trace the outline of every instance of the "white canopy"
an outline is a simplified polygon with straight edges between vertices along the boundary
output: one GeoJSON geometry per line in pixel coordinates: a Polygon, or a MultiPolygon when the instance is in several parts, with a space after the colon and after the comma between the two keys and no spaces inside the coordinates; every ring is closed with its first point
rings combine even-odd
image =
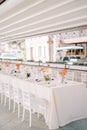
{"type": "Polygon", "coordinates": [[[58,31],[65,29],[74,28],[82,26],[87,27],[87,0],[7,0],[2,4],[0,6],[0,41],[4,41],[17,39],[34,36],[36,35],[40,35],[51,32],[58,31]]]}

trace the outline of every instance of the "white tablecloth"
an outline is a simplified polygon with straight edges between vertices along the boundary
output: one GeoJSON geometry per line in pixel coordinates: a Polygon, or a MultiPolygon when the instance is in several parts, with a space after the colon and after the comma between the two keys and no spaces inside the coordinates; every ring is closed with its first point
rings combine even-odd
{"type": "Polygon", "coordinates": [[[86,84],[80,83],[76,83],[74,84],[69,84],[69,86],[63,87],[65,86],[58,88],[54,88],[53,91],[55,98],[56,108],[57,112],[56,112],[58,119],[59,126],[63,126],[72,121],[79,120],[77,119],[87,118],[87,89],[85,85],[86,84]]]}
{"type": "Polygon", "coordinates": [[[8,76],[4,74],[0,74],[0,78],[5,82],[5,78],[8,79],[10,79],[10,82],[11,84],[13,80],[15,84],[16,82],[18,86],[21,89],[28,89],[29,92],[34,94],[39,97],[45,99],[49,102],[49,111],[48,115],[47,123],[49,127],[49,129],[56,129],[60,126],[63,126],[70,122],[78,119],[87,118],[87,89],[85,84],[84,83],[76,82],[71,82],[67,84],[62,84],[58,83],[56,87],[55,83],[47,84],[46,82],[40,83],[35,83],[35,81],[27,81],[22,79],[16,78],[11,77],[13,76],[8,76]],[[28,85],[25,85],[26,84],[28,85]]]}

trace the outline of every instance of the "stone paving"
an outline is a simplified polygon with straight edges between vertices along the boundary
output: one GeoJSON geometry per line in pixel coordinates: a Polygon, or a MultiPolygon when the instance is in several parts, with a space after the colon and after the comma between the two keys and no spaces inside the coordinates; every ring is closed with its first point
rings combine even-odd
{"type": "Polygon", "coordinates": [[[29,116],[29,112],[26,111],[25,117],[25,121],[23,122],[21,121],[22,117],[22,108],[21,111],[20,118],[17,117],[17,109],[16,112],[13,113],[12,109],[12,107],[10,111],[8,108],[8,104],[5,106],[0,104],[0,130],[48,130],[48,128],[45,123],[45,121],[43,117],[44,116],[40,116],[38,119],[37,114],[33,114],[32,117],[32,126],[30,129],[28,125],[29,123],[29,118],[28,120],[29,116]]]}
{"type": "MultiPolygon", "coordinates": [[[[29,114],[27,111],[25,117],[25,121],[23,122],[21,121],[22,115],[21,117],[22,113],[22,108],[21,111],[20,118],[17,118],[17,109],[15,113],[12,112],[12,107],[10,111],[9,111],[8,107],[8,103],[5,107],[2,103],[2,106],[0,103],[0,130],[49,130],[48,127],[47,127],[44,119],[43,116],[40,116],[40,118],[37,118],[37,115],[34,114],[32,117],[32,126],[30,129],[28,125],[29,119],[28,121],[29,115],[29,114]]],[[[65,126],[58,129],[56,130],[87,130],[87,119],[83,119],[83,120],[76,121],[69,124],[65,126]]]]}

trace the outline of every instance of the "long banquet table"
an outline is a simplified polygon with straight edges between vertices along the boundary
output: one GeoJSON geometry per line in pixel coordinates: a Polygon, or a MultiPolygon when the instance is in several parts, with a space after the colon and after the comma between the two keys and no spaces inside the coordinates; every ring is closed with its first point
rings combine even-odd
{"type": "Polygon", "coordinates": [[[7,79],[10,81],[10,85],[12,82],[14,78],[15,83],[19,83],[21,84],[17,86],[21,89],[28,89],[30,93],[32,93],[36,96],[40,98],[46,99],[49,103],[48,114],[49,115],[47,120],[46,122],[50,130],[51,129],[56,129],[60,127],[61,126],[63,126],[72,121],[74,121],[80,119],[87,118],[87,89],[85,84],[81,82],[70,82],[70,81],[66,83],[58,83],[54,81],[49,84],[46,82],[37,82],[33,80],[27,80],[21,79],[17,77],[15,77],[1,73],[0,74],[0,80],[3,80],[4,83],[6,78],[7,79]],[[25,86],[25,83],[27,83],[27,86],[25,86]]]}

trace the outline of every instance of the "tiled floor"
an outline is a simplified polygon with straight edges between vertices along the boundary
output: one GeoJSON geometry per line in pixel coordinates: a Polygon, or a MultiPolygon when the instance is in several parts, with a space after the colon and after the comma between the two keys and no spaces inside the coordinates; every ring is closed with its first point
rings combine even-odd
{"type": "MultiPolygon", "coordinates": [[[[8,109],[8,105],[5,106],[0,104],[0,130],[48,130],[48,127],[46,125],[43,117],[39,117],[41,118],[39,120],[36,115],[33,115],[32,120],[32,126],[30,129],[28,126],[28,111],[26,114],[26,118],[24,122],[21,122],[21,115],[19,119],[17,117],[17,112],[13,113],[11,108],[10,112],[8,109]]],[[[61,128],[57,129],[58,130],[87,130],[87,119],[83,119],[83,120],[76,121],[69,124],[61,128]]],[[[22,115],[22,112],[21,113],[22,115]]]]}

